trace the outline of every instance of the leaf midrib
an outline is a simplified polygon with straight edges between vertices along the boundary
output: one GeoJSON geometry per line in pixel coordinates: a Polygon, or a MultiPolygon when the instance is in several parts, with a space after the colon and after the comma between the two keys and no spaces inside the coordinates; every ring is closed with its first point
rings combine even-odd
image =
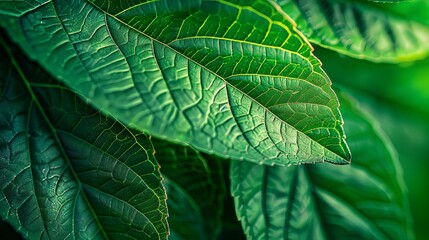
{"type": "Polygon", "coordinates": [[[318,186],[312,180],[311,176],[311,172],[309,168],[304,166],[304,173],[306,177],[307,181],[311,185],[311,189],[312,197],[315,202],[315,208],[318,214],[317,215],[323,226],[324,223],[320,209],[320,202],[321,200],[320,193],[328,195],[332,198],[345,205],[349,210],[353,212],[356,217],[360,219],[371,227],[378,236],[382,236],[386,239],[389,239],[384,232],[380,229],[378,227],[372,219],[365,215],[362,211],[355,207],[353,207],[353,204],[329,190],[318,186]]]}
{"type": "MultiPolygon", "coordinates": [[[[84,139],[71,132],[63,131],[65,130],[58,129],[57,132],[61,132],[74,138],[77,140],[87,144],[89,147],[101,152],[107,156],[108,156],[113,159],[114,159],[118,158],[114,156],[108,152],[88,142],[84,139]]],[[[143,184],[147,189],[151,191],[151,193],[155,196],[157,195],[155,191],[147,185],[147,184],[135,170],[127,165],[127,164],[121,161],[116,161],[121,165],[127,167],[130,171],[132,173],[139,178],[139,184],[143,184]]],[[[144,216],[145,214],[144,213],[138,210],[135,211],[142,213],[144,216]]],[[[88,185],[94,188],[93,186],[85,183],[83,184],[88,185]]],[[[149,159],[146,160],[149,161],[149,159]]],[[[121,201],[123,201],[122,198],[121,201]]]]}
{"type": "Polygon", "coordinates": [[[59,138],[56,130],[38,99],[32,88],[30,83],[21,69],[14,56],[11,50],[4,41],[0,37],[0,43],[5,49],[11,61],[13,66],[18,73],[26,88],[30,96],[32,101],[38,110],[51,132],[54,139],[57,144],[62,156],[63,156],[66,161],[67,166],[70,170],[78,186],[79,191],[80,191],[83,198],[95,221],[99,227],[105,239],[109,239],[109,238],[101,223],[96,214],[95,211],[86,194],[76,172],[74,170],[72,166],[69,158],[65,151],[59,138]]]}
{"type": "MultiPolygon", "coordinates": [[[[309,138],[315,143],[340,158],[345,162],[349,162],[349,160],[327,148],[303,132],[297,129],[293,126],[279,117],[267,108],[262,104],[254,99],[250,96],[230,83],[224,78],[219,75],[196,61],[183,54],[174,48],[164,43],[157,39],[152,37],[119,19],[116,16],[109,13],[104,10],[88,0],[86,1],[100,11],[127,27],[143,35],[148,38],[152,41],[157,43],[175,52],[179,55],[185,58],[189,61],[194,63],[215,76],[216,77],[223,80],[223,82],[241,93],[254,101],[268,112],[269,112],[278,119],[280,120],[296,131],[302,133],[309,138]]],[[[312,73],[321,74],[313,70],[313,66],[314,67],[308,59],[304,57],[301,58],[305,59],[309,63],[312,68],[312,73]]],[[[341,142],[340,138],[340,145],[346,155],[348,155],[346,149],[343,149],[341,142]]],[[[254,148],[252,144],[245,138],[248,143],[254,148]]],[[[331,107],[327,106],[331,111],[332,111],[331,107]]],[[[301,80],[308,82],[303,79],[298,79],[301,80]]],[[[322,161],[326,161],[326,159],[322,159],[322,161]]],[[[335,132],[338,130],[334,128],[335,132]]],[[[108,24],[106,20],[106,25],[108,24]]],[[[298,54],[300,53],[295,53],[298,54]]]]}
{"type": "MultiPolygon", "coordinates": [[[[31,181],[31,182],[33,186],[36,201],[37,205],[37,209],[40,214],[40,216],[42,220],[44,229],[42,231],[42,235],[44,231],[50,240],[50,236],[46,222],[40,208],[40,204],[39,199],[37,195],[38,190],[34,181],[31,181]]],[[[34,101],[32,98],[29,102],[27,118],[26,126],[25,131],[26,129],[27,136],[30,136],[30,129],[31,117],[33,109],[34,101]]],[[[26,142],[28,149],[30,159],[30,163],[29,167],[31,174],[31,176],[34,180],[34,175],[33,164],[31,161],[32,155],[30,137],[26,137],[26,142]]],[[[0,38],[0,43],[7,49],[6,44],[4,44],[3,39],[0,38]]],[[[15,68],[17,66],[13,65],[14,69],[15,68]]],[[[8,50],[5,51],[9,54],[8,50]]]]}
{"type": "MultiPolygon", "coordinates": [[[[155,226],[145,214],[140,211],[133,205],[125,201],[124,201],[118,197],[109,193],[103,191],[89,184],[84,183],[81,185],[84,185],[93,190],[93,191],[97,191],[103,194],[105,194],[116,200],[120,202],[122,202],[127,206],[139,213],[142,214],[139,216],[143,216],[148,224],[152,227],[158,235],[159,237],[160,235],[157,228],[155,226]]],[[[147,233],[143,231],[142,234],[147,234],[147,233]]],[[[145,225],[143,229],[145,229],[146,226],[145,225]]]]}
{"type": "MultiPolygon", "coordinates": [[[[114,15],[107,12],[90,1],[86,2],[103,13],[127,27],[134,30],[153,41],[158,43],[163,46],[175,52],[179,55],[185,58],[189,61],[194,63],[221,80],[223,80],[224,84],[229,86],[233,88],[245,96],[249,97],[253,101],[266,111],[272,114],[276,118],[294,130],[303,134],[310,139],[312,142],[336,156],[335,161],[329,161],[326,157],[321,160],[326,161],[342,164],[349,162],[349,152],[344,146],[344,139],[340,137],[338,143],[341,149],[342,149],[342,153],[336,153],[332,150],[326,147],[321,144],[316,140],[307,135],[306,133],[299,130],[292,125],[280,118],[262,104],[251,97],[230,83],[224,78],[192,59],[170,46],[150,36],[119,19],[114,15]],[[346,154],[343,158],[342,154],[346,154]]],[[[308,60],[310,59],[304,57],[297,52],[293,52],[296,54],[301,56],[304,60],[308,62],[312,69],[312,73],[321,74],[313,69],[315,66],[308,60]]],[[[63,24],[56,11],[54,2],[50,1],[52,4],[63,29],[64,29],[63,24]]],[[[327,107],[332,110],[338,112],[338,100],[336,100],[337,106],[332,109],[328,105],[327,107]]],[[[73,48],[76,54],[77,52],[73,43],[69,40],[73,48]]],[[[34,11],[38,8],[35,8],[30,11],[34,11]]],[[[299,79],[307,82],[309,82],[304,79],[299,79]]],[[[44,3],[38,7],[46,5],[44,3]]],[[[315,57],[311,53],[310,57],[315,57]]],[[[104,24],[108,25],[107,20],[104,24]]],[[[255,147],[249,142],[250,146],[255,147]]],[[[336,128],[333,129],[338,132],[336,128]]],[[[67,33],[67,37],[69,37],[67,33]]],[[[340,136],[343,134],[339,134],[340,136]]],[[[25,12],[28,13],[29,11],[25,12]]]]}
{"type": "Polygon", "coordinates": [[[297,166],[294,171],[293,174],[291,183],[289,189],[288,200],[286,208],[284,225],[285,231],[284,229],[283,235],[284,239],[289,239],[289,228],[291,224],[292,217],[293,207],[297,199],[296,197],[297,191],[298,186],[299,188],[298,182],[300,167],[301,166],[297,166]]]}
{"type": "MultiPolygon", "coordinates": [[[[355,216],[363,221],[368,224],[368,225],[377,236],[383,236],[383,238],[378,238],[381,239],[389,239],[385,233],[381,230],[378,227],[372,219],[367,216],[360,210],[356,208],[350,207],[352,204],[344,199],[335,194],[334,194],[329,190],[320,188],[316,188],[315,191],[316,194],[320,195],[321,193],[329,196],[337,201],[341,203],[353,212],[355,216]]],[[[320,197],[317,198],[320,199],[320,197]]]]}

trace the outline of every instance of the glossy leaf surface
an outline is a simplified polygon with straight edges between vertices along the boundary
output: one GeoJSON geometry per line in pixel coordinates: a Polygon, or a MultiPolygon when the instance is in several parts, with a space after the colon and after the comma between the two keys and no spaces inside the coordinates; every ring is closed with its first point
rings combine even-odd
{"type": "Polygon", "coordinates": [[[277,166],[273,167],[257,165],[252,163],[233,161],[231,169],[232,187],[232,193],[235,199],[236,212],[249,239],[413,239],[412,230],[401,167],[398,162],[390,144],[372,121],[345,97],[341,97],[341,104],[349,144],[355,157],[351,165],[346,166],[314,165],[283,167],[277,166]]]}
{"type": "MultiPolygon", "coordinates": [[[[320,45],[354,57],[383,62],[393,62],[408,61],[427,56],[429,53],[429,25],[424,24],[425,19],[417,20],[410,16],[417,10],[420,5],[413,3],[418,1],[404,1],[401,3],[394,3],[400,7],[409,8],[409,10],[403,12],[395,11],[391,4],[383,3],[375,3],[370,1],[314,0],[276,0],[277,5],[292,18],[297,23],[297,27],[310,41],[320,45]]],[[[429,18],[429,5],[426,4],[426,23],[429,18]]]]}
{"type": "Polygon", "coordinates": [[[98,1],[72,0],[26,4],[0,2],[5,26],[14,39],[57,78],[63,81],[79,93],[89,98],[93,104],[124,122],[160,138],[187,143],[201,151],[224,157],[281,165],[328,161],[340,164],[348,163],[351,157],[345,139],[336,96],[330,86],[331,82],[321,68],[320,63],[312,54],[312,49],[290,21],[266,1],[119,1],[98,1]]]}
{"type": "Polygon", "coordinates": [[[164,179],[164,184],[168,197],[167,201],[169,212],[170,239],[217,239],[221,225],[221,217],[223,210],[223,202],[225,194],[225,182],[221,163],[221,159],[198,152],[191,148],[173,144],[161,140],[151,139],[156,152],[155,156],[161,165],[161,172],[164,179]]]}
{"type": "Polygon", "coordinates": [[[157,164],[153,156],[153,150],[148,138],[143,134],[129,130],[118,122],[106,117],[92,108],[75,94],[54,82],[46,73],[20,57],[16,61],[8,47],[1,39],[0,97],[0,217],[8,222],[27,239],[134,239],[138,238],[167,239],[167,228],[165,194],[157,164]],[[9,53],[9,57],[5,52],[5,48],[9,53]]]}

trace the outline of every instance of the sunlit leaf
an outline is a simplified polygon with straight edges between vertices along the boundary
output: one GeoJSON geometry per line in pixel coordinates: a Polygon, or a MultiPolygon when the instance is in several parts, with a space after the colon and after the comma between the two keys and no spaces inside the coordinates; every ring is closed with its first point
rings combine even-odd
{"type": "MultiPolygon", "coordinates": [[[[275,0],[280,10],[286,12],[297,24],[298,28],[310,41],[320,45],[358,58],[362,58],[374,61],[393,62],[412,60],[418,58],[423,58],[429,54],[429,25],[423,23],[409,16],[409,15],[419,8],[414,7],[407,12],[400,13],[389,6],[390,4],[367,1],[348,0],[344,1],[340,0],[325,0],[321,1],[315,0],[275,0]]],[[[405,7],[420,1],[404,1],[400,3],[395,4],[405,7]]],[[[429,11],[429,6],[423,11],[426,16],[429,11]]]]}
{"type": "Polygon", "coordinates": [[[348,163],[350,154],[346,144],[336,96],[330,87],[331,83],[321,68],[320,63],[312,54],[312,49],[302,35],[296,31],[293,24],[266,1],[106,1],[77,1],[46,1],[37,5],[33,2],[29,5],[1,2],[4,24],[12,37],[34,58],[60,80],[82,95],[88,97],[93,104],[124,122],[158,137],[189,144],[198,150],[224,157],[281,165],[328,161],[341,164],[348,163]]]}

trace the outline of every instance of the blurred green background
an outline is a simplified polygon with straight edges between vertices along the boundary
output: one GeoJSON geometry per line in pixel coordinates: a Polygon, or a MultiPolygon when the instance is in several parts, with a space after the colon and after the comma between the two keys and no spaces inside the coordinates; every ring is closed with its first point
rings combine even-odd
{"type": "Polygon", "coordinates": [[[396,148],[398,156],[403,168],[403,172],[408,191],[411,213],[413,217],[416,236],[418,240],[429,239],[429,210],[428,206],[429,200],[429,58],[410,63],[396,64],[385,64],[369,62],[364,60],[353,59],[322,48],[315,48],[315,54],[323,63],[323,68],[331,78],[334,87],[339,87],[345,90],[360,102],[361,106],[369,112],[379,123],[381,127],[391,140],[396,148]]]}

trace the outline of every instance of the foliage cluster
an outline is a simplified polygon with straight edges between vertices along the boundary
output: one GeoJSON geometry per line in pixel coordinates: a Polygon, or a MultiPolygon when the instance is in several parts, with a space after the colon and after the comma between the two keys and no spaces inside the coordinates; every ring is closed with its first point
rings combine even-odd
{"type": "MultiPolygon", "coordinates": [[[[258,0],[254,1],[234,0],[132,0],[128,1],[96,0],[26,0],[0,2],[0,217],[26,239],[213,239],[244,235],[249,239],[414,239],[408,200],[401,167],[392,145],[370,113],[359,105],[360,98],[349,88],[347,69],[336,70],[345,81],[332,83],[315,54],[312,44],[327,48],[343,55],[368,61],[395,64],[414,61],[429,54],[429,19],[425,15],[429,9],[429,3],[388,0],[377,2],[362,0],[258,0]],[[411,10],[420,9],[412,17],[406,13],[411,10]],[[238,231],[236,215],[242,226],[238,231]]],[[[346,66],[337,55],[333,65],[346,66]]]]}

